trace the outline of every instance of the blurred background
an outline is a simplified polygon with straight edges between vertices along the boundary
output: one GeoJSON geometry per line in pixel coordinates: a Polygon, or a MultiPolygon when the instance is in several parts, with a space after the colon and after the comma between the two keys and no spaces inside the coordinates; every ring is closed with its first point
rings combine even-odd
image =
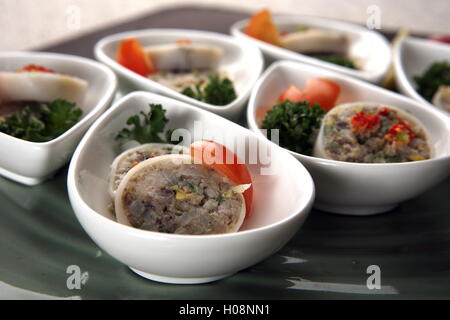
{"type": "Polygon", "coordinates": [[[413,32],[423,34],[435,33],[440,34],[450,32],[450,0],[344,0],[340,1],[336,0],[38,0],[0,0],[0,50],[16,50],[37,49],[87,33],[98,28],[102,28],[157,11],[169,8],[198,6],[238,11],[251,13],[262,8],[269,8],[275,13],[304,14],[341,19],[362,24],[366,24],[369,15],[374,7],[380,12],[381,29],[385,31],[394,31],[402,27],[407,27],[413,32]]]}

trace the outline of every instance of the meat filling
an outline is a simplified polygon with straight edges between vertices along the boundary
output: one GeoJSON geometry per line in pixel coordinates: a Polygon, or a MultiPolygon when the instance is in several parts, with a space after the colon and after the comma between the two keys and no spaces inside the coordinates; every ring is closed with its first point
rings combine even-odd
{"type": "Polygon", "coordinates": [[[233,190],[234,185],[209,167],[195,164],[177,164],[170,161],[166,161],[142,168],[131,177],[120,195],[125,215],[133,227],[152,231],[183,234],[216,234],[229,232],[239,221],[244,204],[243,196],[233,190]]]}
{"type": "Polygon", "coordinates": [[[337,111],[328,113],[323,121],[323,144],[326,155],[335,160],[363,163],[383,163],[415,161],[429,159],[431,152],[424,129],[412,120],[403,116],[400,112],[393,108],[371,105],[360,105],[353,107],[341,108],[337,111]]]}
{"type": "Polygon", "coordinates": [[[113,165],[113,169],[110,177],[113,181],[112,182],[112,191],[115,191],[119,185],[121,181],[128,171],[138,164],[143,161],[157,156],[169,154],[174,153],[182,154],[184,149],[169,145],[153,144],[146,144],[138,147],[130,151],[126,151],[124,155],[117,158],[117,162],[115,161],[113,165]]]}

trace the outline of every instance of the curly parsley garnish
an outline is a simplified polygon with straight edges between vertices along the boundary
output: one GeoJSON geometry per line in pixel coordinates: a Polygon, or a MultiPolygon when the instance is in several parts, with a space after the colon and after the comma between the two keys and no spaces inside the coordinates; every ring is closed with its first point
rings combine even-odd
{"type": "Polygon", "coordinates": [[[315,55],[314,57],[320,60],[338,65],[352,69],[358,70],[356,69],[358,69],[355,64],[351,59],[346,57],[342,55],[334,54],[331,54],[327,55],[315,55]]]}
{"type": "Polygon", "coordinates": [[[450,86],[450,63],[447,61],[440,61],[432,64],[422,75],[418,75],[414,77],[414,81],[417,83],[418,87],[417,91],[427,100],[431,102],[434,95],[440,86],[450,86]]]}
{"type": "Polygon", "coordinates": [[[27,106],[6,117],[0,124],[0,132],[25,140],[33,142],[47,142],[59,136],[76,124],[82,115],[82,110],[74,107],[77,105],[62,99],[58,99],[50,103],[41,103],[33,107],[27,106]]]}
{"type": "Polygon", "coordinates": [[[208,82],[203,89],[199,84],[194,87],[188,87],[183,89],[181,93],[197,100],[205,102],[214,105],[220,106],[228,104],[236,99],[237,95],[234,89],[232,81],[228,78],[221,79],[218,75],[210,75],[208,82]]]}
{"type": "Polygon", "coordinates": [[[116,140],[123,143],[130,141],[136,141],[142,144],[147,143],[178,143],[181,141],[172,142],[170,138],[172,134],[173,130],[168,130],[165,135],[165,138],[161,138],[161,134],[163,133],[168,120],[165,115],[166,110],[164,110],[161,104],[149,104],[150,110],[148,113],[142,111],[128,118],[126,124],[132,127],[130,128],[124,128],[116,135],[116,140]]]}
{"type": "MultiPolygon", "coordinates": [[[[262,123],[262,129],[279,129],[279,144],[283,147],[298,153],[307,154],[311,154],[314,141],[314,136],[320,127],[322,119],[325,113],[316,102],[312,108],[307,101],[293,103],[287,100],[278,104],[268,111],[266,116],[262,123]]],[[[268,137],[270,140],[270,131],[268,131],[268,137]]]]}

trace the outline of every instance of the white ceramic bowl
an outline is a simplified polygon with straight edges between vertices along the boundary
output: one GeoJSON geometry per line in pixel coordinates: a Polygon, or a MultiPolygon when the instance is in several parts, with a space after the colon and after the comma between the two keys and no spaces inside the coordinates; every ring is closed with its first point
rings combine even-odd
{"type": "MultiPolygon", "coordinates": [[[[93,240],[104,250],[142,276],[157,281],[176,283],[198,283],[216,280],[237,272],[262,260],[280,249],[297,231],[307,216],[314,198],[314,185],[308,172],[297,160],[284,150],[259,138],[252,132],[219,116],[173,99],[146,92],[135,92],[124,97],[94,123],[77,148],[72,159],[68,175],[68,191],[72,206],[80,223],[93,240]],[[119,224],[108,210],[108,205],[111,201],[108,191],[108,176],[111,164],[119,152],[114,138],[118,131],[123,128],[128,117],[140,111],[148,111],[148,103],[160,103],[167,110],[166,115],[169,120],[167,128],[183,128],[200,138],[210,139],[223,143],[232,150],[236,150],[229,144],[238,139],[244,139],[248,142],[243,150],[246,156],[249,152],[258,158],[248,165],[252,178],[254,193],[252,214],[244,223],[240,232],[216,235],[179,235],[146,231],[119,224]],[[260,153],[266,148],[271,156],[266,160],[259,160],[257,149],[250,149],[258,144],[260,153]],[[274,170],[270,172],[263,172],[270,167],[274,170]],[[222,142],[220,138],[231,139],[222,142]]],[[[250,160],[238,152],[239,158],[250,160]]]]}
{"type": "Polygon", "coordinates": [[[444,179],[450,172],[450,119],[443,117],[441,112],[403,96],[367,83],[338,73],[302,63],[283,61],[274,64],[266,71],[255,87],[249,102],[247,118],[250,129],[262,137],[264,136],[259,128],[255,119],[255,113],[258,107],[270,105],[275,103],[280,93],[290,85],[304,86],[308,78],[319,77],[326,77],[340,84],[341,88],[341,93],[337,104],[360,101],[375,102],[388,105],[392,105],[410,113],[420,120],[427,129],[430,136],[430,143],[436,154],[433,159],[415,162],[384,164],[364,164],[352,163],[323,159],[292,152],[295,157],[302,162],[312,175],[316,186],[316,201],[315,206],[320,209],[331,212],[355,215],[367,215],[387,211],[402,202],[422,193],[444,179]]]}
{"type": "MultiPolygon", "coordinates": [[[[415,76],[423,74],[428,67],[435,62],[444,61],[450,61],[450,45],[431,40],[416,38],[412,37],[408,37],[403,39],[399,42],[394,54],[394,65],[396,76],[396,83],[399,91],[404,94],[431,107],[436,108],[428,101],[421,96],[416,90],[417,86],[414,80],[415,76]]],[[[438,108],[437,109],[450,116],[450,113],[438,108]]]]}
{"type": "Polygon", "coordinates": [[[0,174],[11,179],[27,185],[35,185],[47,179],[68,161],[82,136],[89,126],[110,104],[117,86],[116,78],[113,72],[98,62],[84,58],[68,55],[37,52],[0,52],[0,71],[14,71],[28,64],[36,64],[84,79],[88,82],[88,86],[83,103],[80,108],[84,111],[80,121],[60,136],[48,142],[41,143],[31,142],[0,133],[0,174]]]}
{"type": "Polygon", "coordinates": [[[263,59],[260,50],[255,46],[245,41],[239,40],[227,35],[212,32],[177,29],[148,29],[121,33],[109,36],[102,39],[96,44],[94,52],[97,59],[110,67],[132,88],[162,94],[183,101],[228,118],[237,119],[246,103],[252,88],[262,71],[263,67],[263,59]],[[238,98],[226,106],[217,106],[196,100],[147,78],[141,76],[116,62],[116,51],[119,43],[125,38],[135,38],[144,46],[173,43],[180,39],[188,39],[199,43],[218,46],[224,49],[224,55],[217,69],[226,71],[229,77],[233,81],[238,98]]]}
{"type": "Polygon", "coordinates": [[[354,70],[327,62],[264,42],[246,35],[245,30],[249,20],[248,19],[242,20],[233,24],[230,30],[231,34],[239,38],[244,39],[258,46],[266,57],[270,60],[279,60],[283,59],[307,63],[332,70],[370,82],[375,83],[381,82],[388,70],[391,62],[391,49],[389,43],[381,34],[377,32],[358,25],[325,18],[299,15],[281,15],[272,17],[274,22],[281,30],[296,30],[301,25],[312,26],[335,31],[347,34],[350,39],[350,43],[348,53],[351,57],[357,58],[361,63],[363,67],[359,70],[354,70]]]}

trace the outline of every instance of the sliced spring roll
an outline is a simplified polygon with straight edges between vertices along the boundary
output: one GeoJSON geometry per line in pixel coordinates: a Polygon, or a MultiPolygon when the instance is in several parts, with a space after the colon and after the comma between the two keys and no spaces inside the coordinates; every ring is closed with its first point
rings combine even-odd
{"type": "Polygon", "coordinates": [[[131,169],[125,176],[120,183],[115,196],[115,210],[117,221],[123,224],[150,231],[181,234],[216,234],[234,232],[238,231],[244,220],[246,207],[244,198],[241,194],[246,190],[239,185],[235,185],[210,167],[199,164],[194,164],[191,155],[176,155],[171,154],[157,157],[143,161],[131,169]]]}
{"type": "Polygon", "coordinates": [[[0,72],[0,103],[11,101],[25,101],[50,102],[60,98],[75,103],[79,106],[82,104],[87,87],[87,82],[83,79],[63,74],[44,72],[0,72]]]}
{"type": "Polygon", "coordinates": [[[413,116],[398,108],[370,102],[356,102],[336,106],[327,113],[323,119],[320,131],[314,147],[314,156],[317,157],[348,162],[365,163],[386,163],[415,161],[428,159],[432,157],[433,151],[429,143],[428,134],[424,126],[413,116]]]}
{"type": "Polygon", "coordinates": [[[184,147],[178,146],[172,144],[156,143],[147,143],[125,151],[115,158],[111,166],[111,172],[109,178],[109,194],[114,198],[115,192],[121,181],[128,171],[141,162],[151,158],[163,155],[175,153],[177,154],[188,153],[188,149],[184,147]]]}
{"type": "Polygon", "coordinates": [[[282,45],[287,49],[300,53],[308,54],[325,53],[345,53],[348,46],[348,39],[346,35],[339,33],[318,29],[308,29],[308,30],[289,33],[282,37],[282,45]]]}
{"type": "Polygon", "coordinates": [[[219,47],[210,45],[186,43],[173,43],[175,44],[170,44],[147,47],[144,50],[155,66],[158,72],[181,72],[186,71],[216,69],[223,55],[223,49],[219,47]]]}

